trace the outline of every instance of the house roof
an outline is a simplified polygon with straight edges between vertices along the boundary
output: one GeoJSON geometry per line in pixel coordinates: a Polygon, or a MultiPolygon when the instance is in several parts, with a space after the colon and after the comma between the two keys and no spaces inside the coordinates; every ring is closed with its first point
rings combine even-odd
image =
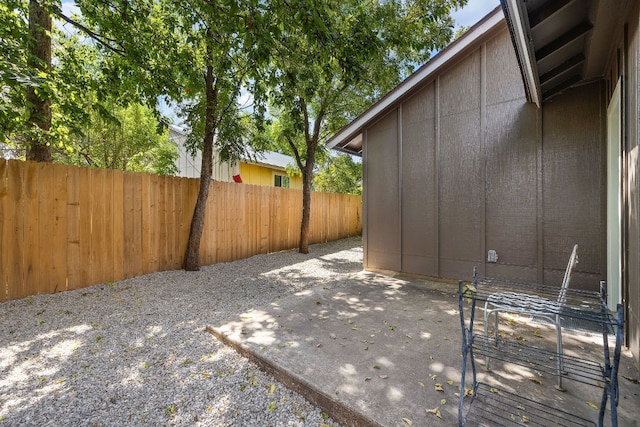
{"type": "MultiPolygon", "coordinates": [[[[242,158],[244,162],[267,166],[284,170],[290,165],[295,165],[295,161],[292,157],[276,152],[271,151],[257,152],[251,147],[246,147],[246,151],[242,158]]],[[[189,135],[189,131],[178,126],[170,125],[170,130],[181,136],[185,137],[189,135]]]]}
{"type": "Polygon", "coordinates": [[[630,1],[610,0],[502,0],[506,18],[520,66],[528,98],[539,106],[545,101],[567,89],[602,77],[610,54],[609,49],[618,24],[618,17],[623,15],[621,11],[629,5],[630,1]]]}
{"type": "Polygon", "coordinates": [[[182,136],[188,136],[189,133],[187,129],[185,128],[180,127],[176,125],[170,124],[169,127],[170,130],[182,136]]]}
{"type": "Polygon", "coordinates": [[[441,51],[415,72],[368,109],[330,138],[327,142],[327,147],[360,156],[362,155],[362,130],[370,123],[392,108],[408,94],[434,78],[440,70],[447,66],[476,45],[477,41],[489,32],[500,25],[504,25],[504,16],[502,7],[498,6],[445,49],[441,51]]]}
{"type": "Polygon", "coordinates": [[[294,159],[290,156],[275,152],[271,151],[257,152],[249,147],[247,149],[249,155],[244,157],[244,161],[245,160],[251,163],[255,163],[274,167],[284,169],[289,165],[295,165],[294,159]]]}

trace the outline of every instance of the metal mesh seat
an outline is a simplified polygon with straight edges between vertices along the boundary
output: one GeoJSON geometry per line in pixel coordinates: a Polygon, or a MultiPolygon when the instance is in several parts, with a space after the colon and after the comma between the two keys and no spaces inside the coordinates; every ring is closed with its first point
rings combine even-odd
{"type": "MultiPolygon", "coordinates": [[[[565,272],[562,284],[555,300],[535,294],[535,287],[532,288],[532,293],[504,291],[491,294],[486,298],[484,309],[484,321],[485,335],[489,334],[489,320],[492,313],[494,317],[494,333],[497,340],[498,337],[498,316],[500,312],[516,313],[546,319],[555,326],[557,333],[557,342],[558,364],[558,381],[557,388],[562,390],[563,359],[561,325],[561,318],[560,313],[566,301],[567,290],[570,283],[573,270],[578,261],[578,245],[574,244],[565,272]]],[[[489,359],[486,366],[489,367],[489,359]]]]}

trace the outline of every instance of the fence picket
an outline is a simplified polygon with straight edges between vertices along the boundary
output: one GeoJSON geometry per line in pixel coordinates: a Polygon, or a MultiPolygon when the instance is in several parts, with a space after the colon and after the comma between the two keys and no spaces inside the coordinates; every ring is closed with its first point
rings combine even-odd
{"type": "MultiPolygon", "coordinates": [[[[134,173],[9,160],[0,163],[0,302],[30,295],[75,289],[112,280],[119,280],[150,272],[180,268],[186,247],[191,221],[199,187],[199,180],[174,177],[163,177],[134,173]]],[[[206,212],[201,252],[201,264],[229,261],[258,254],[298,247],[301,216],[302,191],[212,181],[206,212]]],[[[312,193],[310,243],[361,234],[361,197],[312,193]]]]}

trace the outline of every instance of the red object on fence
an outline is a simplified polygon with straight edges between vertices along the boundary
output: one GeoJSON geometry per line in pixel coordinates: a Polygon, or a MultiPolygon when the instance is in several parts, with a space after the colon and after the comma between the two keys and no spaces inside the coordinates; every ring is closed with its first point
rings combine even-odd
{"type": "Polygon", "coordinates": [[[232,177],[234,182],[237,183],[242,183],[242,180],[240,175],[239,174],[237,175],[233,175],[233,177],[232,177]]]}

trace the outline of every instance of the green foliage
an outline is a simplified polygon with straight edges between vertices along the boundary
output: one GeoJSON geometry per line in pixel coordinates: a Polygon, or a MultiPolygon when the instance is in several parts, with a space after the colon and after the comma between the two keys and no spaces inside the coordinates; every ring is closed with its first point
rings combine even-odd
{"type": "Polygon", "coordinates": [[[454,24],[449,14],[453,8],[464,5],[467,0],[416,0],[393,2],[381,0],[364,2],[353,0],[318,2],[306,0],[272,2],[272,30],[274,47],[268,83],[270,90],[271,114],[278,123],[270,131],[277,147],[298,159],[299,166],[303,171],[310,149],[322,157],[324,141],[394,86],[413,69],[415,64],[425,62],[433,50],[445,47],[453,35],[454,24]]]}
{"type": "Polygon", "coordinates": [[[83,24],[100,37],[102,53],[107,58],[102,69],[107,81],[119,82],[116,88],[121,96],[129,96],[153,104],[158,96],[165,96],[179,107],[181,118],[190,130],[187,146],[192,151],[204,149],[204,144],[214,142],[223,159],[228,160],[238,159],[242,153],[246,132],[246,127],[237,100],[242,89],[257,72],[259,59],[267,57],[262,48],[262,40],[268,40],[268,33],[265,29],[266,22],[263,17],[265,5],[260,0],[230,0],[218,1],[196,0],[132,0],[122,3],[85,0],[78,2],[84,19],[83,24]]]}
{"type": "Polygon", "coordinates": [[[315,190],[325,192],[362,195],[362,164],[355,161],[350,155],[344,154],[338,154],[340,155],[330,156],[318,173],[315,174],[313,185],[315,190]]]}
{"type": "Polygon", "coordinates": [[[177,147],[169,141],[167,130],[158,134],[159,124],[150,108],[139,104],[131,104],[126,107],[114,105],[109,108],[91,112],[90,117],[85,129],[75,137],[71,135],[66,146],[56,146],[55,157],[58,162],[77,165],[170,175],[176,173],[175,161],[178,156],[177,147]]]}
{"type": "Polygon", "coordinates": [[[276,147],[295,158],[303,178],[303,197],[300,252],[306,253],[310,210],[310,198],[308,194],[313,178],[316,161],[321,162],[326,155],[324,141],[413,71],[414,64],[428,60],[431,51],[445,47],[453,35],[453,21],[449,15],[452,8],[464,5],[467,0],[412,0],[400,1],[372,0],[364,2],[357,0],[274,0],[270,3],[273,48],[267,83],[269,89],[271,113],[277,123],[269,129],[276,147]]]}
{"type": "Polygon", "coordinates": [[[457,39],[467,32],[471,27],[469,26],[462,26],[458,28],[457,28],[454,34],[452,39],[455,40],[457,39]]]}
{"type": "Polygon", "coordinates": [[[0,62],[0,142],[9,143],[11,135],[25,126],[28,118],[26,99],[26,88],[30,87],[42,92],[48,92],[49,76],[30,65],[34,60],[29,51],[30,35],[28,25],[28,2],[19,0],[11,0],[0,3],[0,51],[2,55],[0,62]]]}

